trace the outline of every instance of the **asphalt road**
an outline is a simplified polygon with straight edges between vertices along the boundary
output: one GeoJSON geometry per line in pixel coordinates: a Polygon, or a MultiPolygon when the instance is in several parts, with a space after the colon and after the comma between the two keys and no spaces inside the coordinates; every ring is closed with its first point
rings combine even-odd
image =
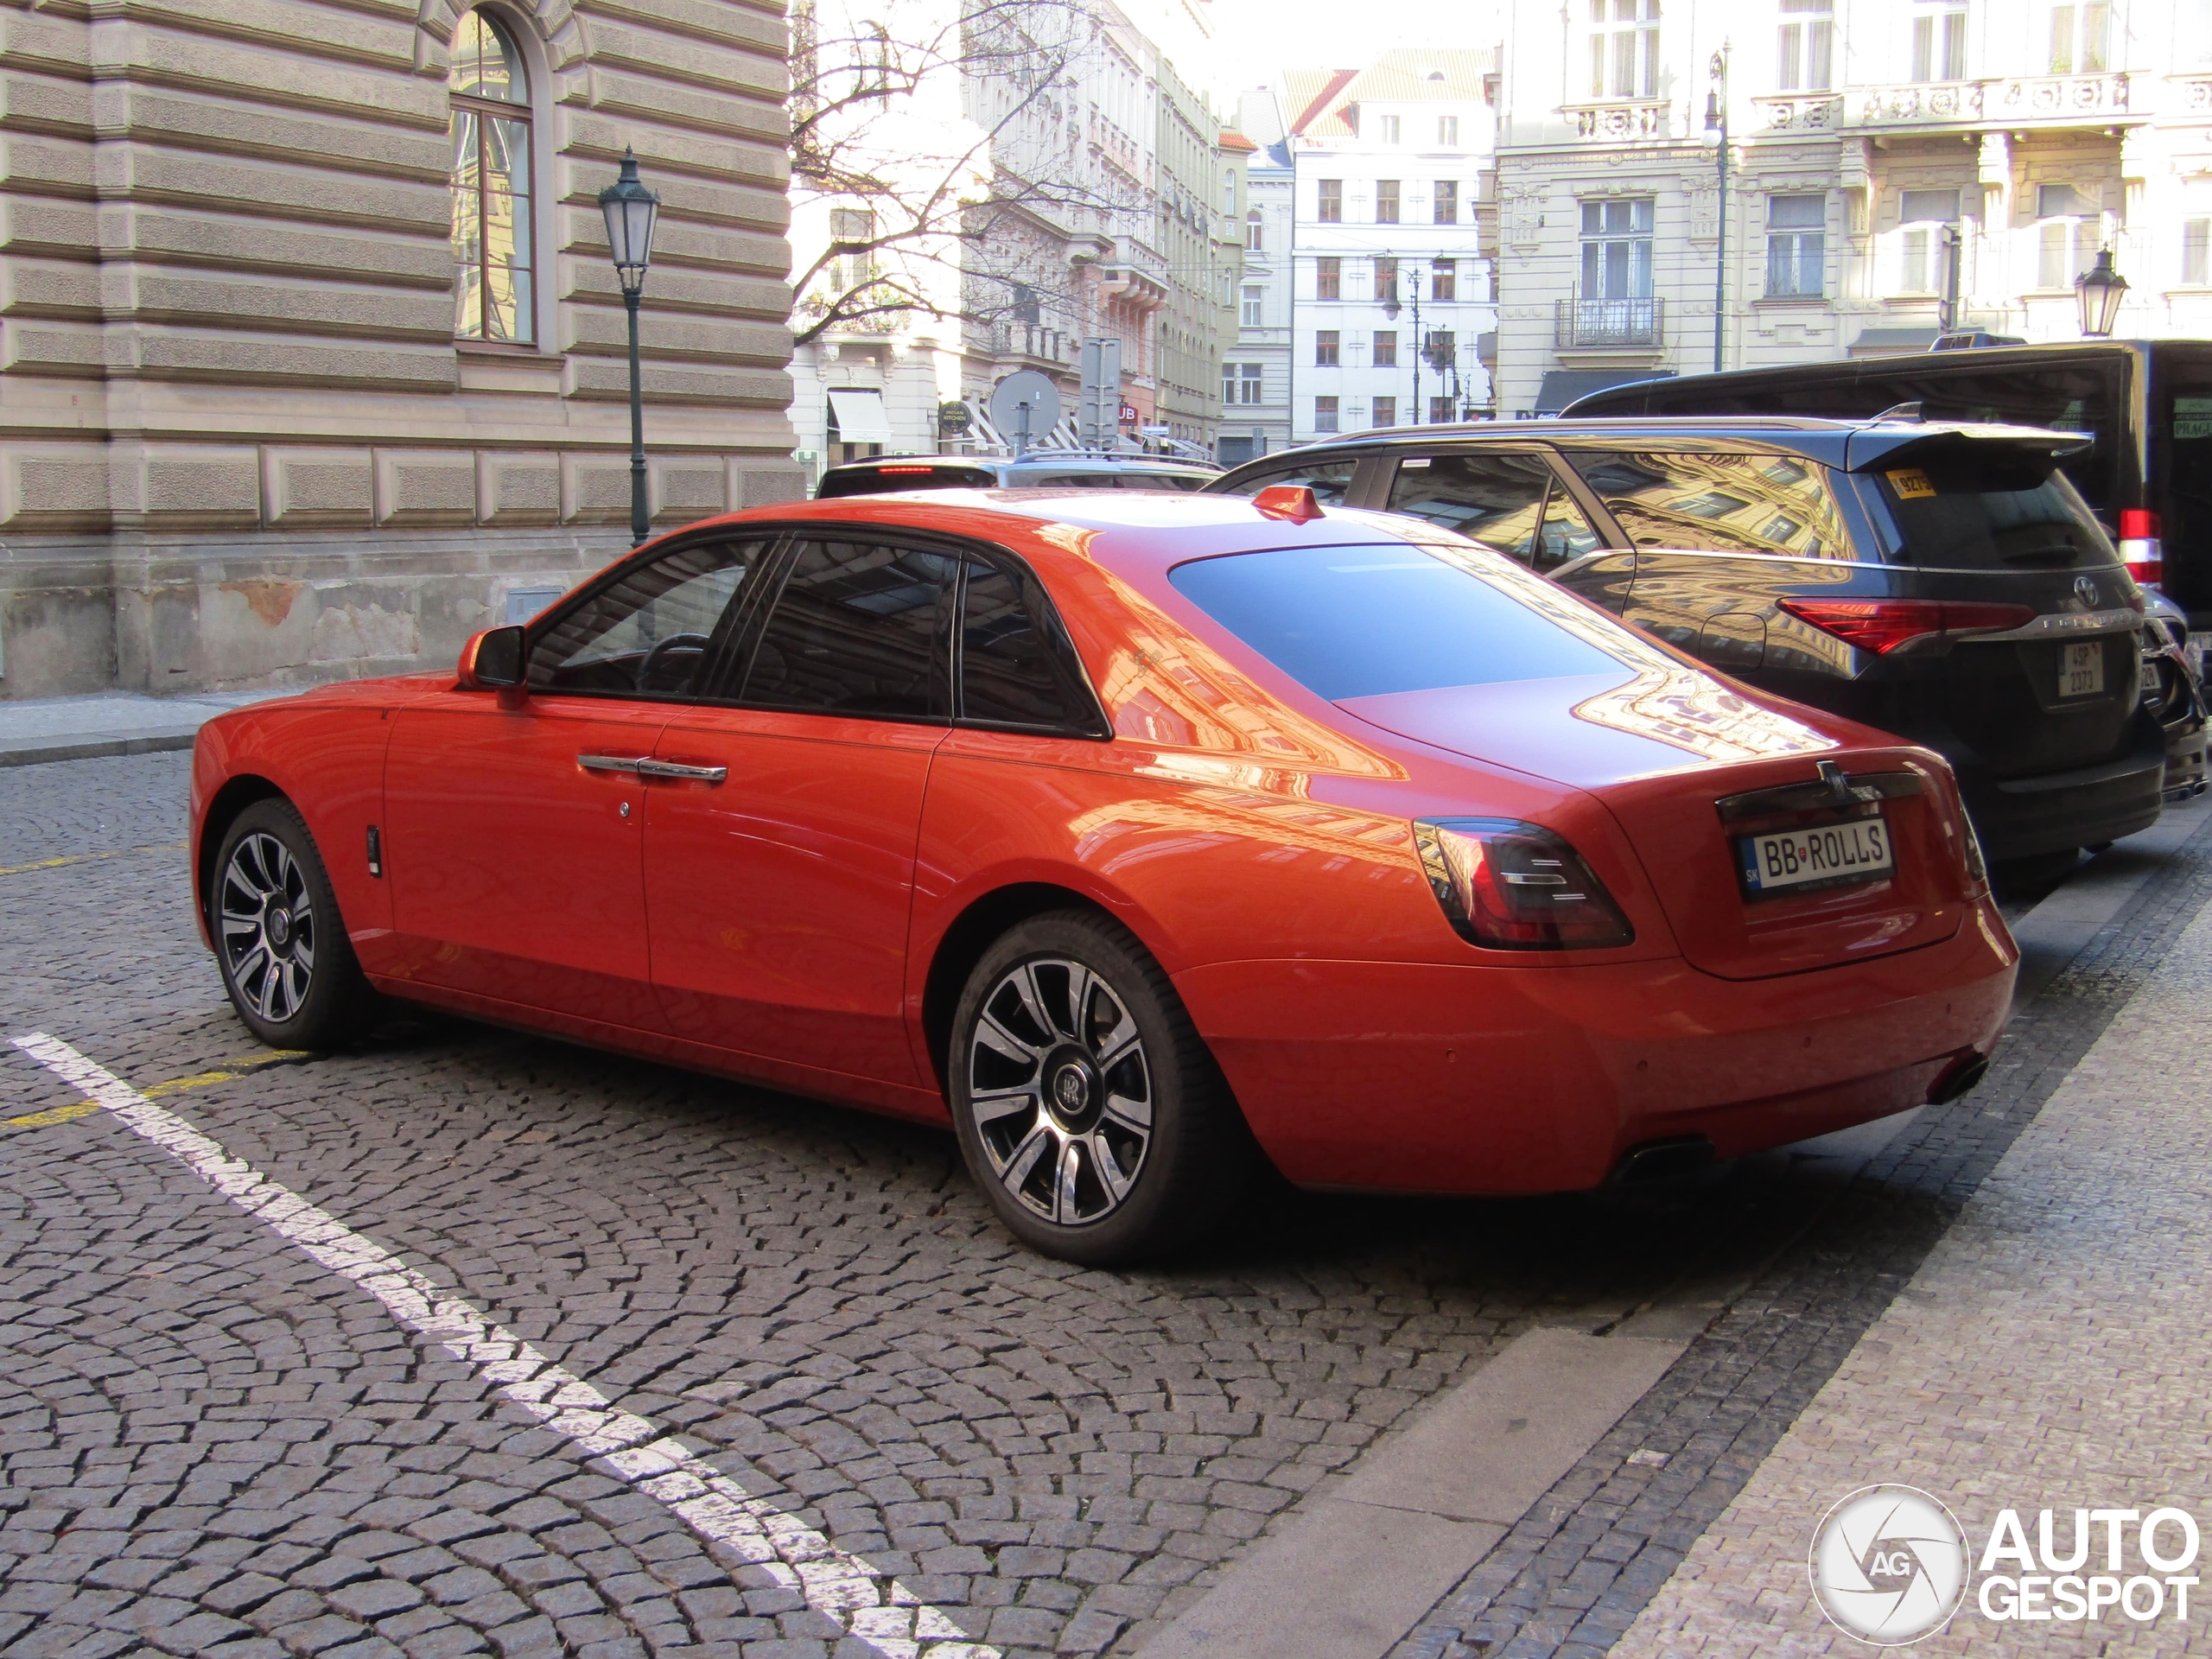
{"type": "Polygon", "coordinates": [[[1773,1154],[1663,1198],[1423,1203],[1276,1195],[1252,1206],[1222,1242],[1171,1270],[1100,1273],[1037,1259],[997,1230],[944,1135],[454,1020],[398,1024],[355,1052],[310,1058],[260,1052],[232,1016],[192,925],[183,861],[186,754],[31,766],[0,774],[0,1038],[50,1037],[39,1054],[0,1046],[0,1651],[10,1654],[741,1654],[753,1659],[836,1655],[1128,1653],[1198,1598],[1274,1519],[1525,1332],[1561,1321],[1603,1327],[1686,1285],[1750,1282],[1831,1214],[1849,1182],[1822,1158],[1773,1154]]]}

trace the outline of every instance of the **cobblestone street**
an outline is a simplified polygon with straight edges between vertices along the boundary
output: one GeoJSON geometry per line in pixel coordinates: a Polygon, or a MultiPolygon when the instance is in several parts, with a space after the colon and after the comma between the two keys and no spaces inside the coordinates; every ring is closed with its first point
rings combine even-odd
{"type": "MultiPolygon", "coordinates": [[[[1776,1513],[1771,1538],[1741,1546],[1759,1468],[1895,1301],[2001,1158],[2028,1159],[2045,1104],[2094,1115],[2104,1071],[2068,1074],[2152,978],[2205,897],[2206,850],[2191,842],[2031,1007],[1982,1091],[1916,1119],[1869,1160],[1784,1153],[1745,1160],[1689,1193],[1492,1204],[1269,1197],[1220,1244],[1172,1269],[1105,1273],[1047,1262],[1014,1245],[968,1184],[950,1136],[454,1020],[396,1024],[358,1052],[315,1058],[260,1052],[232,1016],[193,927],[183,865],[188,755],[166,753],[28,766],[0,775],[0,957],[8,966],[3,1036],[52,1044],[0,1050],[0,1643],[7,1655],[521,1653],[853,1656],[1132,1653],[1214,1585],[1269,1529],[1533,1329],[1599,1332],[1685,1299],[1699,1309],[1683,1357],[1402,1645],[1402,1654],[1600,1652],[1634,1624],[1637,1652],[1669,1652],[1687,1614],[1675,1566],[1743,1547],[1802,1568],[1810,1514],[1776,1513]]],[[[1979,1248],[1971,1271],[2030,1292],[2059,1265],[1979,1248]]],[[[2201,1228],[2201,1192],[2179,1177],[2145,1205],[2201,1228]]],[[[2182,1017],[2163,1002],[2128,1027],[2139,1045],[2182,1017]]],[[[2201,1471],[2171,1473],[2167,1503],[2201,1497],[2201,1471]]],[[[1862,1478],[1912,1478],[1904,1459],[1862,1478]]]]}

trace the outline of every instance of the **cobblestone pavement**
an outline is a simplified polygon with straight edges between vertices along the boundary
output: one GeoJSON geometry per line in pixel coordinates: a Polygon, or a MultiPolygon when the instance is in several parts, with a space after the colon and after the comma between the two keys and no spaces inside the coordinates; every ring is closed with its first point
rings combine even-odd
{"type": "MultiPolygon", "coordinates": [[[[311,1058],[258,1052],[231,1016],[191,925],[181,854],[187,756],[152,755],[26,767],[0,775],[0,1037],[50,1032],[196,1131],[561,1366],[590,1395],[675,1434],[681,1453],[944,1614],[945,1630],[1013,1656],[1132,1650],[1285,1508],[1534,1322],[1611,1320],[1685,1278],[1751,1275],[1844,1195],[1786,1157],[1755,1160],[1687,1200],[1424,1204],[1280,1198],[1255,1207],[1222,1246],[1172,1270],[1104,1274],[1041,1261],[1012,1245],[967,1184],[950,1136],[454,1021],[395,1027],[358,1052],[311,1058]]],[[[855,1638],[793,1590],[701,1532],[358,1283],[318,1262],[24,1054],[0,1048],[0,1649],[9,1654],[728,1654],[772,1659],[912,1650],[855,1638]]]]}
{"type": "MultiPolygon", "coordinates": [[[[2203,1363],[2206,1160],[2199,1071],[2209,936],[2197,918],[2212,898],[2212,823],[2192,838],[2010,1027],[1987,1082],[1956,1108],[1925,1113],[1753,1274],[1672,1370],[1395,1649],[1390,1659],[1592,1659],[1599,1654],[1785,1652],[1827,1645],[1805,1577],[1811,1528],[1830,1504],[1861,1484],[1896,1479],[1947,1497],[1979,1543],[1998,1509],[2130,1503],[2156,1488],[2201,1514],[2207,1506],[2203,1363]],[[1948,1374],[2010,1354],[1997,1379],[1980,1386],[1948,1374]],[[2080,1363],[2042,1370],[2072,1344],[2080,1363]]],[[[2179,1649],[2181,1627],[2117,1628],[2108,1619],[2086,1639],[2179,1649]]],[[[2014,1645],[2061,1650],[2069,1637],[2042,1624],[2009,1627],[2014,1645]]],[[[2008,1627],[1976,1621],[1953,1643],[2004,1642],[2008,1627]]]]}
{"type": "MultiPolygon", "coordinates": [[[[1963,1109],[1930,1114],[1848,1187],[1786,1156],[1751,1160],[1700,1194],[1655,1203],[1399,1204],[1283,1198],[1255,1209],[1232,1243],[1173,1272],[1101,1274],[1039,1261],[1011,1246],[968,1188],[948,1137],[451,1021],[393,1029],[361,1052],[311,1059],[257,1052],[230,1016],[191,925],[181,870],[183,755],[48,765],[0,776],[1,1036],[48,1029],[556,1360],[590,1393],[678,1433],[680,1453],[944,1612],[938,1654],[965,1637],[1008,1653],[1130,1651],[1281,1510],[1534,1321],[1601,1325],[1683,1283],[1729,1282],[1732,1305],[1677,1368],[1399,1651],[1597,1651],[1629,1624],[1918,1265],[1964,1201],[2205,895],[2202,855],[2182,858],[2013,1034],[2002,1073],[1963,1109]]],[[[760,1658],[903,1650],[854,1639],[752,1558],[684,1522],[485,1375],[411,1333],[361,1285],[317,1264],[23,1056],[0,1062],[0,1652],[737,1652],[760,1658]]]]}

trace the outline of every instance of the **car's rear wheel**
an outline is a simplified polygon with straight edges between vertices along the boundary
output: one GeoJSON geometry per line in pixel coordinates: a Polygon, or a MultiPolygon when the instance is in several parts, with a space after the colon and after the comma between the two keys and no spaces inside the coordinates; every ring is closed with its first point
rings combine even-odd
{"type": "Polygon", "coordinates": [[[209,900],[209,921],[225,987],[239,1017],[257,1039],[273,1047],[310,1049],[328,1046],[355,1034],[371,1020],[377,1003],[353,954],[326,872],[303,819],[289,802],[271,798],[249,805],[231,825],[219,850],[209,900]]]}
{"type": "Polygon", "coordinates": [[[972,971],[955,1014],[948,1074],[955,1122],[969,1168],[1004,1224],[1035,1249],[1067,1260],[1098,1265],[1169,1252],[1232,1210],[1250,1163],[1246,1135],[1224,1084],[1164,972],[1128,931],[1104,918],[1071,910],[1033,917],[1004,934],[972,971]]]}

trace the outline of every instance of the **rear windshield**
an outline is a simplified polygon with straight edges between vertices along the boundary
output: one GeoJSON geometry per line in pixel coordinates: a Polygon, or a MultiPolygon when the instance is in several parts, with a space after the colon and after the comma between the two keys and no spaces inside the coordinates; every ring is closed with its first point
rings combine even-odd
{"type": "Polygon", "coordinates": [[[1009,474],[1008,486],[1026,488],[1126,489],[1160,491],[1194,492],[1202,487],[1209,474],[1103,470],[1060,474],[1018,471],[1009,474]]]}
{"type": "MultiPolygon", "coordinates": [[[[1414,544],[1275,550],[1230,556],[1185,563],[1169,573],[1173,586],[1222,626],[1309,690],[1330,702],[1396,692],[1608,672],[1618,677],[1623,664],[1519,600],[1505,586],[1414,544]]],[[[1494,557],[1470,549],[1470,561],[1494,557]]]]}
{"type": "Polygon", "coordinates": [[[1924,569],[2039,570],[2109,565],[2116,557],[2108,539],[2075,489],[2046,456],[2002,445],[1961,443],[1955,446],[1915,447],[1903,461],[1859,474],[1872,498],[1871,505],[1891,558],[1924,569]]]}
{"type": "Polygon", "coordinates": [[[873,467],[846,472],[833,471],[824,475],[817,492],[817,499],[906,490],[958,487],[992,487],[997,481],[993,472],[975,467],[918,465],[912,467],[873,467]]]}

